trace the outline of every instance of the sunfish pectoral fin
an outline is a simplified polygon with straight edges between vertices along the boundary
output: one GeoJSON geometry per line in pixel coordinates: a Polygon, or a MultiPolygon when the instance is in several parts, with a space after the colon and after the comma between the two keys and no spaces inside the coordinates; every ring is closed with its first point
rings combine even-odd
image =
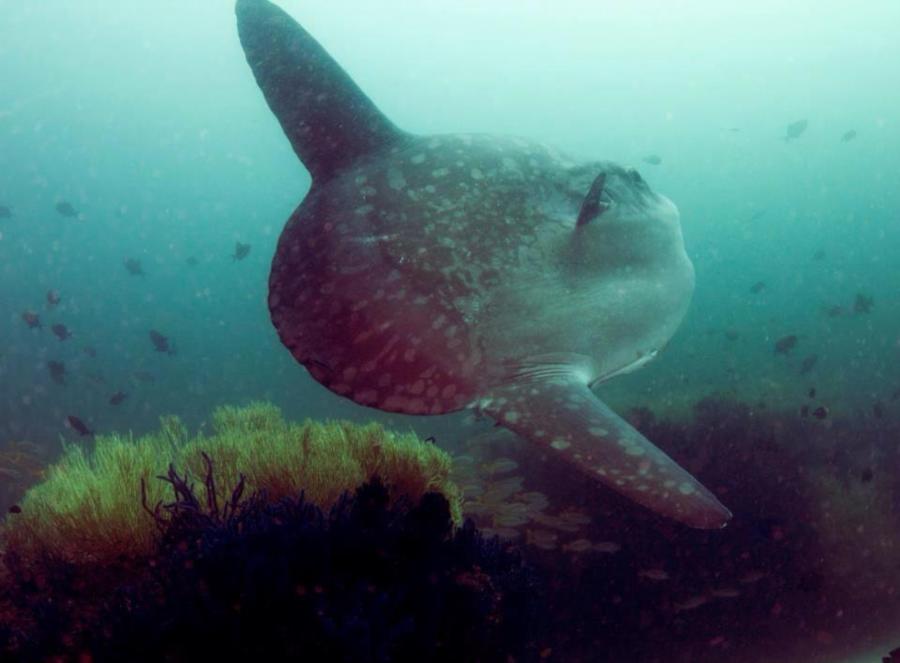
{"type": "Polygon", "coordinates": [[[236,0],[236,12],[240,39],[248,62],[269,106],[277,118],[296,152],[314,178],[327,177],[360,157],[388,147],[405,135],[384,116],[348,75],[312,37],[288,14],[267,0],[236,0]]]}
{"type": "Polygon", "coordinates": [[[695,528],[712,529],[724,527],[732,515],[710,491],[597,398],[586,385],[575,380],[555,379],[520,382],[494,389],[481,400],[479,408],[504,426],[531,441],[550,448],[591,476],[623,495],[656,512],[695,528]]]}

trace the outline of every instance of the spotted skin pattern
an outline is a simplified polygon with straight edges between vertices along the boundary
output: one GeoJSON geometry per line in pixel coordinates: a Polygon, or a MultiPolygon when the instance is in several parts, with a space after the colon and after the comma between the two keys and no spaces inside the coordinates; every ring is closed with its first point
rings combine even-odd
{"type": "Polygon", "coordinates": [[[645,364],[662,349],[684,316],[694,285],[693,268],[684,250],[677,210],[671,202],[651,190],[636,171],[608,162],[578,162],[555,150],[520,138],[485,135],[414,136],[395,128],[330,57],[291,17],[266,0],[237,0],[238,29],[253,75],[295,150],[312,175],[312,188],[282,230],[269,279],[269,309],[281,341],[316,380],[332,391],[365,406],[409,414],[440,414],[473,407],[638,503],[696,528],[722,527],[731,515],[709,491],[595,397],[589,386],[645,364]]]}

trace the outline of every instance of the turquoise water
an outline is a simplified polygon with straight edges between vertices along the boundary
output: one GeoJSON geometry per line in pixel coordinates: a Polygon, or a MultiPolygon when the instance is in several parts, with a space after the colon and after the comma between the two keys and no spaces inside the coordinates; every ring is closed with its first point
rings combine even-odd
{"type": "MultiPolygon", "coordinates": [[[[653,188],[676,202],[698,282],[688,317],[667,349],[647,368],[602,387],[600,393],[621,412],[633,405],[649,406],[658,414],[684,419],[698,399],[714,393],[782,412],[825,406],[830,420],[895,423],[900,413],[900,218],[900,122],[899,5],[886,1],[847,6],[808,2],[744,4],[651,2],[602,7],[590,2],[344,2],[283,2],[397,125],[416,133],[482,132],[520,135],[557,146],[578,156],[634,164],[653,188]],[[796,139],[784,141],[788,125],[802,119],[809,125],[796,139]],[[789,353],[775,353],[775,342],[794,334],[798,343],[789,353]],[[870,311],[853,311],[858,294],[874,300],[870,311]],[[816,364],[801,374],[802,360],[814,356],[816,364]]],[[[279,343],[266,308],[268,268],[281,227],[311,183],[259,92],[239,46],[231,2],[0,2],[0,204],[12,210],[0,223],[0,441],[29,440],[49,448],[75,436],[65,419],[75,414],[96,431],[155,429],[160,413],[175,413],[196,428],[215,404],[273,400],[291,416],[375,418],[453,442],[468,436],[460,417],[419,419],[373,412],[332,395],[314,382],[279,343]],[[170,338],[178,350],[172,356],[155,351],[147,335],[152,328],[170,338]],[[54,383],[45,365],[52,360],[66,364],[66,385],[54,383]],[[43,329],[30,329],[20,317],[29,310],[40,314],[43,329]],[[140,260],[145,276],[131,275],[122,265],[127,258],[140,260]],[[65,323],[73,337],[60,342],[49,327],[65,323]],[[245,260],[232,260],[237,241],[252,245],[245,260]],[[78,217],[63,217],[54,207],[66,200],[78,217]],[[46,291],[58,291],[61,303],[48,309],[46,291]],[[118,390],[128,394],[119,406],[108,402],[118,390]]],[[[896,448],[885,462],[896,470],[896,448]]]]}

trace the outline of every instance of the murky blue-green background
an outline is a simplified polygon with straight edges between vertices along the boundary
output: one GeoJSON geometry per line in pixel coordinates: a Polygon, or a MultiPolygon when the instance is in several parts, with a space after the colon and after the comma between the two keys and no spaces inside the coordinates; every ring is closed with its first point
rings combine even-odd
{"type": "MultiPolygon", "coordinates": [[[[603,387],[603,394],[616,406],[643,404],[677,416],[703,395],[720,391],[776,409],[799,409],[815,386],[815,403],[843,416],[865,415],[877,403],[888,418],[900,416],[900,64],[900,4],[889,0],[858,3],[774,2],[601,3],[582,1],[286,1],[282,3],[341,63],[395,123],[413,132],[495,132],[532,137],[588,158],[606,158],[638,166],[648,183],[678,203],[698,286],[688,319],[663,356],[641,372],[603,387]],[[808,129],[795,140],[784,141],[787,124],[808,119],[808,129]],[[774,353],[775,341],[791,334],[799,338],[792,353],[774,353]],[[858,293],[875,300],[869,312],[852,310],[858,293]],[[801,361],[815,354],[815,366],[800,375],[801,361]]],[[[12,208],[12,218],[0,218],[0,441],[26,439],[47,445],[73,435],[64,418],[76,414],[98,431],[153,429],[162,413],[175,413],[197,426],[215,404],[270,399],[292,416],[374,416],[315,385],[278,342],[265,306],[267,269],[281,226],[309,187],[309,179],[263,100],[239,47],[230,0],[0,1],[0,204],[12,208]],[[172,338],[179,352],[174,357],[155,352],[147,335],[152,328],[172,338]],[[66,363],[67,385],[54,384],[45,366],[50,359],[66,363]],[[41,314],[43,330],[28,329],[20,317],[28,309],[41,314]],[[65,323],[74,336],[62,343],[49,332],[51,323],[65,323]],[[53,206],[67,200],[80,212],[77,219],[60,217],[53,206]],[[253,245],[249,257],[237,263],[230,258],[238,241],[253,245]],[[122,264],[128,257],[141,260],[146,276],[131,276],[122,264]],[[57,289],[63,302],[48,311],[44,295],[57,289]],[[129,397],[117,407],[107,401],[119,389],[129,397]]],[[[452,435],[459,422],[381,417],[398,424],[452,435]]]]}

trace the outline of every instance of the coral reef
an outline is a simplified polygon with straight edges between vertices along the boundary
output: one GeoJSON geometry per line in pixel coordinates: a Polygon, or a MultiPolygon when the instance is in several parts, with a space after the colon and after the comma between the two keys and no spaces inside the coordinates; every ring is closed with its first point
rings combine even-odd
{"type": "MultiPolygon", "coordinates": [[[[116,435],[98,436],[92,451],[78,444],[67,445],[62,457],[47,470],[45,481],[31,488],[21,501],[21,512],[8,517],[0,534],[7,554],[16,556],[20,565],[38,561],[50,549],[56,557],[75,563],[101,564],[120,557],[138,557],[151,551],[158,538],[157,528],[141,506],[141,486],[145,486],[147,501],[154,505],[162,500],[167,486],[154,478],[165,474],[170,465],[184,468],[190,478],[206,475],[205,453],[216,466],[216,479],[220,485],[237,485],[243,475],[247,493],[262,491],[272,501],[304,492],[307,501],[328,510],[343,492],[377,476],[387,485],[392,500],[407,498],[415,501],[428,492],[439,492],[447,496],[455,522],[461,521],[456,487],[449,481],[450,457],[433,445],[424,444],[413,435],[394,434],[375,424],[360,426],[346,422],[285,422],[277,408],[262,402],[240,408],[222,407],[212,415],[212,434],[192,437],[176,417],[162,417],[160,431],[138,438],[116,435]]],[[[200,500],[206,500],[205,487],[200,485],[200,500]]]]}

